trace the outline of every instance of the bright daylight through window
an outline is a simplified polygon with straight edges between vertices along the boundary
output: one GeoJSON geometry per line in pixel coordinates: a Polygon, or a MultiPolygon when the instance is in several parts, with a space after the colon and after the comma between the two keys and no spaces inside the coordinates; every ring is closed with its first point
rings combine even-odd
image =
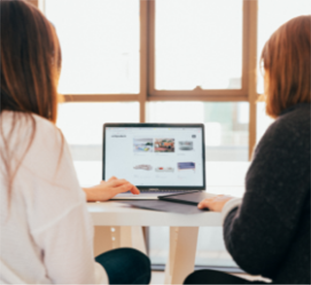
{"type": "Polygon", "coordinates": [[[192,90],[198,87],[202,89],[241,89],[242,65],[242,0],[220,0],[216,1],[196,0],[171,0],[169,1],[155,1],[155,51],[155,71],[155,88],[158,90],[192,90]]]}
{"type": "Polygon", "coordinates": [[[45,7],[46,15],[56,28],[62,50],[63,59],[61,76],[59,86],[59,92],[66,94],[98,94],[139,93],[139,0],[120,0],[108,1],[94,0],[90,1],[80,0],[69,1],[55,0],[45,0],[45,7]]]}

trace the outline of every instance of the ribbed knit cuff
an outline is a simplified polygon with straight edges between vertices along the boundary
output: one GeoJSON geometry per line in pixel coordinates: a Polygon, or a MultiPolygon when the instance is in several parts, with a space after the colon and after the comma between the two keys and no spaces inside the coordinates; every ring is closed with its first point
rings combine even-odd
{"type": "Polygon", "coordinates": [[[242,198],[234,198],[226,202],[226,203],[223,208],[221,213],[222,215],[222,224],[224,224],[224,222],[227,216],[234,208],[239,207],[242,202],[242,198]]]}

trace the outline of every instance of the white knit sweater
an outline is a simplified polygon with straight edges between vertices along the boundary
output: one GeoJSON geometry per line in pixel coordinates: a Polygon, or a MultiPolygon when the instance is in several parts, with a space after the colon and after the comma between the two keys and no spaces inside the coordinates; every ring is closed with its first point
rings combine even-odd
{"type": "MultiPolygon", "coordinates": [[[[102,266],[94,262],[93,249],[93,226],[86,206],[85,195],[78,182],[67,143],[62,141],[60,131],[50,122],[38,116],[33,115],[36,126],[34,139],[22,162],[14,179],[13,187],[9,197],[7,184],[8,180],[4,162],[8,160],[13,171],[26,150],[31,136],[32,124],[31,120],[26,120],[26,116],[22,114],[18,118],[16,126],[8,142],[8,150],[2,137],[0,134],[0,148],[3,154],[0,158],[0,209],[1,217],[0,270],[0,283],[5,284],[9,283],[40,284],[56,283],[61,284],[108,284],[107,274],[102,266]]],[[[12,124],[13,112],[4,111],[0,117],[3,128],[4,137],[8,139],[10,129],[12,124]]]]}

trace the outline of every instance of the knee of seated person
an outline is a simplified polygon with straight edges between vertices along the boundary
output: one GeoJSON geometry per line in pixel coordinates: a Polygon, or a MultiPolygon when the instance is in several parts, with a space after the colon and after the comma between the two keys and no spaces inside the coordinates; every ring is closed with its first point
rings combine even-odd
{"type": "Polygon", "coordinates": [[[194,271],[196,272],[193,272],[186,277],[183,283],[184,284],[194,284],[193,281],[197,279],[198,271],[194,271]]]}
{"type": "Polygon", "coordinates": [[[151,277],[151,263],[149,257],[148,257],[143,253],[135,249],[131,248],[123,248],[124,252],[128,257],[132,263],[136,265],[136,270],[137,270],[141,271],[141,275],[140,279],[136,280],[137,284],[144,283],[148,280],[150,281],[151,277]]]}
{"type": "Polygon", "coordinates": [[[214,270],[204,269],[203,270],[199,270],[194,272],[187,276],[183,284],[242,284],[257,283],[255,282],[251,282],[245,279],[240,278],[226,273],[214,270]]]}
{"type": "Polygon", "coordinates": [[[138,250],[131,248],[120,248],[115,250],[116,251],[121,250],[124,256],[124,257],[128,258],[131,262],[132,263],[138,265],[136,266],[146,271],[151,271],[151,266],[150,259],[143,253],[138,250]]]}
{"type": "Polygon", "coordinates": [[[105,267],[106,260],[109,259],[110,263],[113,259],[115,263],[116,262],[121,263],[123,267],[131,267],[135,266],[135,268],[136,272],[141,270],[141,274],[150,273],[151,273],[151,266],[149,258],[146,255],[139,251],[135,249],[131,248],[119,248],[107,252],[96,257],[95,260],[100,263],[105,267]]]}

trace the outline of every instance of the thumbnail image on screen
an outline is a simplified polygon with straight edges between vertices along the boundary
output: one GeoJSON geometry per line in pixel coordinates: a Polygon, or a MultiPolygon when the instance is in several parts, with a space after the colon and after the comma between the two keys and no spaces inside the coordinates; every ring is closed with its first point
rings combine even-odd
{"type": "Polygon", "coordinates": [[[175,150],[175,140],[174,138],[170,138],[168,139],[155,139],[155,152],[174,152],[175,150]]]}
{"type": "Polygon", "coordinates": [[[153,152],[153,139],[151,138],[144,138],[140,139],[134,138],[133,140],[134,152],[153,152]]]}

